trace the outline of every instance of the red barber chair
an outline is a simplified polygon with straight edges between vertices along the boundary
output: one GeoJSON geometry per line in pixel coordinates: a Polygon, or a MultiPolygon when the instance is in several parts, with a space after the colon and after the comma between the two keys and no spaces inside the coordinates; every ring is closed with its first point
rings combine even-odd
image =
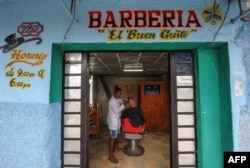
{"type": "Polygon", "coordinates": [[[133,127],[130,122],[129,119],[130,118],[124,118],[122,121],[122,127],[124,135],[124,139],[125,138],[129,140],[129,144],[124,147],[124,153],[130,156],[139,156],[143,154],[144,152],[144,148],[142,146],[138,145],[138,141],[141,140],[143,135],[142,135],[145,128],[145,123],[141,125],[138,127],[133,127]]]}

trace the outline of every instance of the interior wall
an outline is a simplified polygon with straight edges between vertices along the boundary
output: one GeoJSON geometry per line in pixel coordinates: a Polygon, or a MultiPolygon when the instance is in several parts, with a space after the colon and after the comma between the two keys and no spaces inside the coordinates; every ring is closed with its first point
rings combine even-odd
{"type": "MultiPolygon", "coordinates": [[[[129,96],[130,96],[134,97],[137,101],[138,107],[139,105],[139,101],[138,103],[139,96],[138,98],[139,88],[140,82],[145,81],[164,81],[167,79],[163,76],[159,77],[123,77],[109,76],[105,76],[105,80],[108,86],[111,95],[113,95],[114,88],[116,85],[122,88],[122,94],[121,98],[125,98],[129,96]],[[131,87],[131,89],[128,89],[128,87],[131,87]]],[[[94,101],[102,110],[102,123],[105,124],[106,124],[106,118],[108,111],[108,102],[109,100],[107,96],[104,91],[103,87],[101,83],[97,77],[94,78],[96,83],[94,91],[94,101]]]]}
{"type": "Polygon", "coordinates": [[[169,131],[170,123],[170,101],[169,97],[170,93],[168,88],[169,82],[155,81],[144,81],[146,82],[141,82],[140,86],[140,100],[141,108],[144,113],[145,118],[146,120],[147,130],[152,131],[169,131]],[[154,94],[156,93],[151,94],[151,90],[150,93],[145,93],[145,87],[151,86],[155,86],[158,85],[160,90],[159,89],[159,93],[154,94]]]}

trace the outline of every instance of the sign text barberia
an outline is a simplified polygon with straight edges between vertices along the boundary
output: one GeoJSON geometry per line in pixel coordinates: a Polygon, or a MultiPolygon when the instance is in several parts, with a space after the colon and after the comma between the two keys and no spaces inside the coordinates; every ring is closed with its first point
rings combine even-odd
{"type": "Polygon", "coordinates": [[[88,18],[89,22],[88,27],[90,29],[98,29],[98,32],[103,34],[107,32],[107,39],[110,41],[118,41],[126,38],[126,40],[155,40],[157,37],[162,40],[183,40],[187,38],[190,34],[197,31],[197,28],[201,28],[202,26],[198,18],[197,13],[193,10],[184,11],[182,10],[119,10],[118,13],[119,19],[116,19],[114,11],[104,11],[106,12],[98,11],[88,11],[88,18]],[[139,31],[143,28],[145,31],[145,28],[160,28],[159,34],[152,32],[139,31]]]}

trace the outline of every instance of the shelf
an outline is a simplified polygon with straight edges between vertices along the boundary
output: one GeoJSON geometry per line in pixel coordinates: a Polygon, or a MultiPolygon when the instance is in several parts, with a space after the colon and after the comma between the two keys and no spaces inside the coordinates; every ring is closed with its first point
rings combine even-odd
{"type": "Polygon", "coordinates": [[[90,113],[89,114],[89,135],[97,135],[99,133],[100,129],[100,109],[98,108],[94,108],[96,109],[91,109],[90,113]]]}

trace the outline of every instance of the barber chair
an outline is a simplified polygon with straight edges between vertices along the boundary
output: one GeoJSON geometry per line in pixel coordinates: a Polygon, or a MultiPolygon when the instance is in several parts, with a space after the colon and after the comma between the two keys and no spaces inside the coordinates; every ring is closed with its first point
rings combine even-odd
{"type": "Polygon", "coordinates": [[[138,141],[142,139],[142,135],[145,128],[145,123],[138,127],[133,127],[130,122],[129,119],[130,118],[124,118],[122,121],[122,127],[124,135],[124,138],[129,140],[129,144],[124,147],[124,152],[126,155],[133,156],[139,156],[143,154],[144,152],[144,148],[142,146],[138,145],[138,141]]]}

